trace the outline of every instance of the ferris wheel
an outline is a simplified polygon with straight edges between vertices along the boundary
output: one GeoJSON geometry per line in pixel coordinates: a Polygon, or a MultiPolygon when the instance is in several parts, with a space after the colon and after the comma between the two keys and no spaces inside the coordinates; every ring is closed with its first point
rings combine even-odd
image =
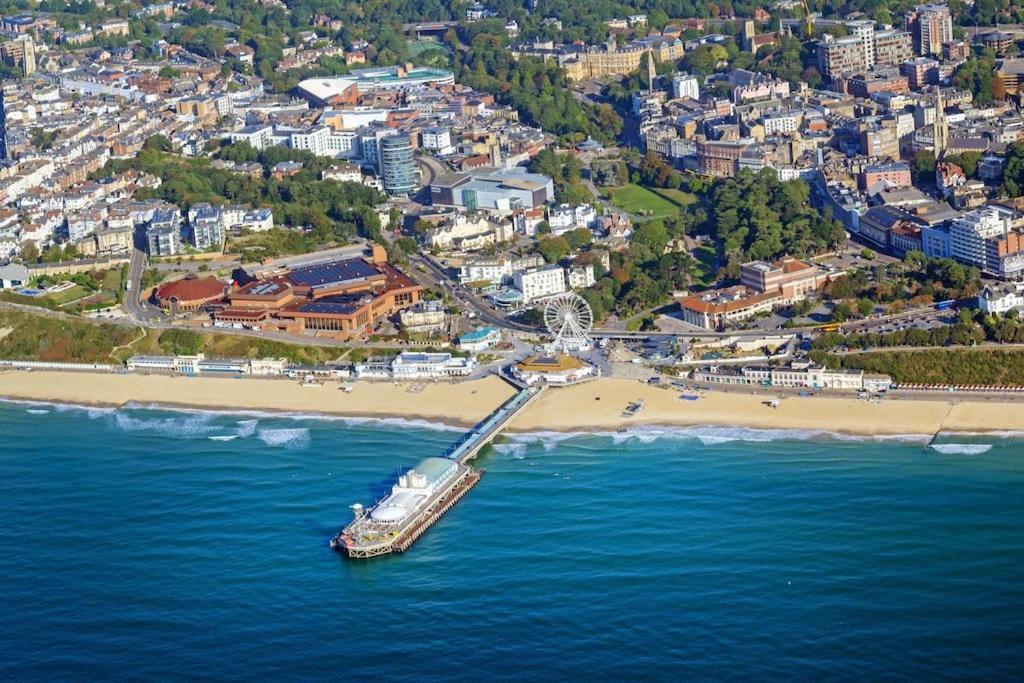
{"type": "Polygon", "coordinates": [[[544,318],[546,329],[555,337],[551,347],[560,351],[580,351],[589,349],[591,345],[589,334],[593,326],[593,315],[592,310],[584,298],[574,293],[564,293],[547,300],[544,310],[544,318]]]}

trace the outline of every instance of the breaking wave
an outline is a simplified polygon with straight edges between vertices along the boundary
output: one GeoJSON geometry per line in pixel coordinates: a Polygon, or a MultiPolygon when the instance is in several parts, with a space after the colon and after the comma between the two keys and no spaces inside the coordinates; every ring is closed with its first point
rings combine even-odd
{"type": "Polygon", "coordinates": [[[184,417],[140,417],[126,411],[118,411],[113,414],[113,422],[116,427],[126,432],[145,432],[168,436],[187,437],[185,438],[206,436],[219,430],[218,425],[211,424],[214,416],[201,414],[188,414],[184,417]]]}
{"type": "Polygon", "coordinates": [[[992,449],[992,444],[961,444],[952,443],[948,444],[932,444],[930,448],[942,454],[949,455],[955,454],[972,455],[976,455],[985,453],[992,449]]]}
{"type": "Polygon", "coordinates": [[[603,431],[552,432],[548,431],[528,432],[512,434],[509,438],[519,443],[540,444],[548,451],[567,439],[593,437],[610,438],[615,446],[631,442],[650,444],[660,440],[693,440],[707,446],[737,442],[808,441],[861,442],[897,442],[923,444],[928,442],[930,435],[922,434],[868,435],[860,436],[820,430],[765,429],[703,425],[705,426],[678,427],[640,426],[615,432],[603,431]]]}
{"type": "Polygon", "coordinates": [[[500,454],[510,456],[515,459],[524,459],[527,447],[527,444],[523,443],[499,443],[492,446],[494,452],[500,454]]]}
{"type": "Polygon", "coordinates": [[[308,428],[283,428],[281,429],[260,429],[258,432],[258,438],[266,445],[272,447],[280,447],[296,449],[304,448],[310,444],[310,434],[308,428]]]}

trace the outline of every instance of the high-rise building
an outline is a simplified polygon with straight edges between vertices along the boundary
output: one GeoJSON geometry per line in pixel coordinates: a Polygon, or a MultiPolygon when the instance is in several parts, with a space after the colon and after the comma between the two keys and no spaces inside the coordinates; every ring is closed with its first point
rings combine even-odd
{"type": "Polygon", "coordinates": [[[836,39],[827,36],[825,40],[818,42],[816,47],[819,72],[825,77],[832,78],[840,74],[855,71],[862,71],[869,68],[864,49],[864,42],[860,37],[852,36],[836,39]]]}
{"type": "Polygon", "coordinates": [[[401,134],[383,138],[379,144],[380,165],[383,185],[388,194],[409,194],[416,188],[416,172],[412,142],[409,136],[405,134],[401,134]]]}
{"type": "Polygon", "coordinates": [[[863,57],[865,68],[871,69],[876,63],[874,22],[871,20],[859,20],[848,22],[846,24],[851,36],[855,38],[860,42],[863,53],[863,57]]]}
{"type": "Polygon", "coordinates": [[[915,52],[921,55],[941,55],[943,44],[953,40],[952,21],[950,11],[946,4],[923,4],[917,6],[906,16],[906,28],[911,34],[915,52]]]}
{"type": "Polygon", "coordinates": [[[950,229],[950,246],[951,256],[961,262],[986,270],[986,240],[1005,237],[1010,233],[1010,216],[992,207],[984,207],[971,212],[952,222],[950,229]]]}
{"type": "Polygon", "coordinates": [[[899,65],[913,57],[912,41],[909,33],[902,31],[889,30],[876,32],[874,36],[874,65],[889,66],[899,65]]]}

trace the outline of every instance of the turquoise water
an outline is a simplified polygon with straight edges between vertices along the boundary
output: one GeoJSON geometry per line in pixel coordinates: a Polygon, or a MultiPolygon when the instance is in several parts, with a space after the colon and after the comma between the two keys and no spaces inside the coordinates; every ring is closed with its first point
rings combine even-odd
{"type": "Polygon", "coordinates": [[[488,455],[482,483],[405,555],[363,563],[346,562],[327,549],[328,538],[349,518],[348,504],[371,501],[397,469],[442,449],[456,434],[419,425],[178,412],[141,408],[107,411],[0,403],[0,680],[137,678],[268,679],[637,679],[826,677],[844,679],[922,677],[1018,678],[1024,661],[1024,444],[1012,438],[947,437],[941,452],[907,441],[841,441],[817,435],[702,429],[566,437],[542,434],[512,439],[488,455]]]}

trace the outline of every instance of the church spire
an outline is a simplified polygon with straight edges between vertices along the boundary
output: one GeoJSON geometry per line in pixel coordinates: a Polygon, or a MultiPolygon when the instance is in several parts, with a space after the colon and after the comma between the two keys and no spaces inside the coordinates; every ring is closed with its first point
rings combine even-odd
{"type": "Polygon", "coordinates": [[[945,109],[941,87],[936,86],[936,102],[935,121],[933,126],[934,132],[934,153],[936,160],[940,159],[948,146],[949,128],[945,113],[945,109]]]}
{"type": "Polygon", "coordinates": [[[648,86],[649,94],[654,94],[654,83],[656,76],[656,71],[653,52],[652,48],[648,48],[647,54],[648,80],[648,86]]]}

